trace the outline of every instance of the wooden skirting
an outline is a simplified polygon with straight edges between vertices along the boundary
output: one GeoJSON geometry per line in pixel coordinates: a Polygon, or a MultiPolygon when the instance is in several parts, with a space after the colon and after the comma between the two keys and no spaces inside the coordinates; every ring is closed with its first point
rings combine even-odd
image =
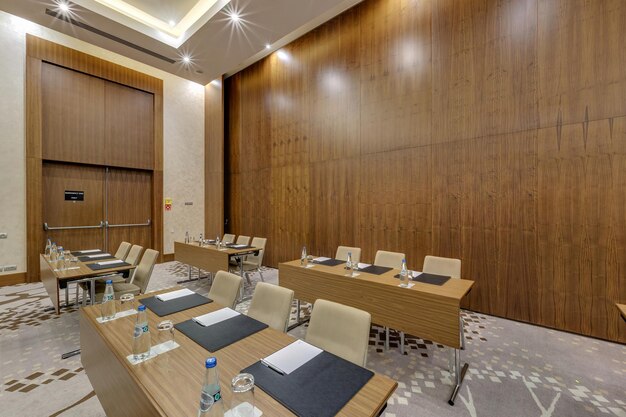
{"type": "Polygon", "coordinates": [[[27,282],[26,281],[27,277],[25,272],[21,272],[17,273],[4,275],[0,275],[0,287],[14,285],[27,282]]]}
{"type": "Polygon", "coordinates": [[[168,254],[163,254],[162,258],[162,262],[160,263],[170,262],[175,260],[175,255],[174,253],[170,253],[168,254]]]}

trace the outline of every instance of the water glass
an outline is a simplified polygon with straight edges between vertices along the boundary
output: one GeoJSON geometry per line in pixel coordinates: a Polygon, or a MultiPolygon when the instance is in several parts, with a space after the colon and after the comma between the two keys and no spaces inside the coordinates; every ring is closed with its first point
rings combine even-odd
{"type": "Polygon", "coordinates": [[[166,344],[171,345],[174,341],[174,323],[170,320],[164,320],[159,323],[157,327],[158,333],[157,338],[158,336],[157,344],[166,344]]]}
{"type": "Polygon", "coordinates": [[[121,312],[129,310],[133,310],[135,309],[134,304],[134,295],[132,294],[123,294],[119,299],[120,306],[119,307],[119,311],[121,312]]]}
{"type": "Polygon", "coordinates": [[[254,379],[253,375],[247,373],[243,373],[236,376],[232,379],[231,386],[233,395],[231,405],[231,413],[232,417],[254,417],[254,379]]]}

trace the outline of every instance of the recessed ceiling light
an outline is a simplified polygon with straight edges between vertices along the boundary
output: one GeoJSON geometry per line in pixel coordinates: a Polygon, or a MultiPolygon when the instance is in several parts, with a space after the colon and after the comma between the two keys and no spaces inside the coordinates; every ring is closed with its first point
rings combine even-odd
{"type": "Polygon", "coordinates": [[[176,22],[173,20],[171,20],[167,23],[172,27],[176,26],[176,22]]]}
{"type": "Polygon", "coordinates": [[[271,47],[271,46],[269,43],[265,45],[265,49],[270,49],[271,47]]]}
{"type": "Polygon", "coordinates": [[[233,12],[230,13],[229,16],[232,22],[236,23],[240,21],[241,18],[240,17],[238,13],[233,11],[233,12]]]}
{"type": "Polygon", "coordinates": [[[184,55],[182,59],[185,64],[189,64],[191,62],[191,58],[187,55],[184,55]]]}
{"type": "Polygon", "coordinates": [[[58,3],[58,7],[60,11],[64,13],[68,13],[70,10],[69,4],[67,2],[63,1],[59,1],[58,3]]]}

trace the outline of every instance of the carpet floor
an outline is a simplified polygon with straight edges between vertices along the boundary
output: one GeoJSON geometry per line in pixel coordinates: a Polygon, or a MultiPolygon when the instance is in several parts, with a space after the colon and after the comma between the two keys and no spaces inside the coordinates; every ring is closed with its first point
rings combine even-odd
{"type": "MultiPolygon", "coordinates": [[[[468,311],[463,311],[468,346],[463,353],[463,360],[469,362],[469,370],[454,407],[446,404],[452,387],[451,375],[448,371],[450,350],[429,341],[409,336],[405,339],[405,355],[400,354],[398,334],[392,332],[390,351],[384,351],[384,329],[372,326],[367,368],[395,379],[399,385],[383,417],[451,416],[490,417],[614,416],[626,417],[626,346],[506,320],[468,311]]],[[[79,347],[78,311],[74,308],[65,309],[59,317],[48,309],[52,305],[42,285],[38,283],[0,287],[0,416],[101,417],[105,414],[81,365],[80,355],[62,361],[61,354],[79,347]]],[[[188,267],[174,262],[156,265],[148,291],[169,288],[188,276],[188,267]]],[[[209,288],[208,279],[184,284],[190,289],[206,294],[209,288]]],[[[263,270],[264,281],[278,283],[278,274],[275,269],[263,270]]],[[[307,328],[303,325],[289,332],[296,337],[303,338],[307,328]]],[[[245,290],[250,294],[261,276],[252,274],[252,287],[245,290]]],[[[245,313],[250,302],[242,302],[236,308],[245,313]]],[[[302,315],[308,315],[310,306],[303,306],[302,315]]],[[[291,317],[295,322],[295,305],[291,317]]]]}

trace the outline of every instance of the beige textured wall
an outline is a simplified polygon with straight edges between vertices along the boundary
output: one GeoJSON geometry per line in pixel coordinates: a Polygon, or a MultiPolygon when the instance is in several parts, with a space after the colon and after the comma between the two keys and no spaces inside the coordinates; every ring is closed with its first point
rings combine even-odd
{"type": "Polygon", "coordinates": [[[0,241],[0,265],[17,264],[17,272],[25,272],[26,268],[25,133],[24,103],[25,35],[29,33],[150,75],[163,79],[164,83],[164,196],[174,199],[173,211],[164,213],[164,253],[173,253],[173,240],[184,235],[185,230],[200,232],[204,226],[204,87],[170,74],[6,13],[0,11],[0,232],[8,233],[8,239],[0,241]],[[184,206],[185,201],[193,202],[193,206],[184,206]]]}

